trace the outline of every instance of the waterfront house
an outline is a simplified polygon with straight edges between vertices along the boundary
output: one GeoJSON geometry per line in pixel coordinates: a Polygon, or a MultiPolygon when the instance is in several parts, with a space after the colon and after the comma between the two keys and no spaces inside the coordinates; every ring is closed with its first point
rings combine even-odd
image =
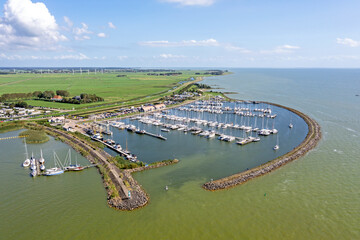
{"type": "Polygon", "coordinates": [[[155,104],[154,106],[156,110],[158,110],[166,108],[166,105],[164,104],[155,104]]]}
{"type": "Polygon", "coordinates": [[[142,106],[141,108],[141,112],[147,112],[155,110],[155,107],[153,106],[142,106]]]}
{"type": "Polygon", "coordinates": [[[61,117],[51,117],[53,118],[49,119],[49,122],[54,123],[61,123],[65,121],[65,117],[63,116],[59,116],[61,117]]]}

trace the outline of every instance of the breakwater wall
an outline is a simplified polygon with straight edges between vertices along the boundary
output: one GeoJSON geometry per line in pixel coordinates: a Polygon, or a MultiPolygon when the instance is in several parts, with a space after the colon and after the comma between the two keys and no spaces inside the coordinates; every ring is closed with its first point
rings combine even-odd
{"type": "Polygon", "coordinates": [[[121,174],[122,178],[131,188],[131,198],[121,200],[120,202],[119,199],[110,199],[107,203],[112,207],[121,210],[129,211],[137,209],[146,206],[148,203],[150,198],[148,195],[138,182],[133,178],[132,173],[139,172],[147,170],[175,164],[179,162],[179,160],[175,159],[174,160],[161,162],[147,166],[130,169],[123,170],[121,174]]]}
{"type": "Polygon", "coordinates": [[[254,178],[262,176],[275,170],[286,164],[295,160],[303,156],[308,152],[316,147],[321,138],[321,128],[319,124],[314,120],[305,114],[297,110],[277,104],[266,102],[261,102],[263,103],[272,105],[280,107],[288,110],[298,115],[305,121],[308,126],[308,133],[303,142],[299,145],[289,152],[269,162],[249,170],[232,175],[228,177],[205,183],[202,187],[207,190],[212,191],[220,190],[230,188],[240,184],[242,184],[254,178]]]}

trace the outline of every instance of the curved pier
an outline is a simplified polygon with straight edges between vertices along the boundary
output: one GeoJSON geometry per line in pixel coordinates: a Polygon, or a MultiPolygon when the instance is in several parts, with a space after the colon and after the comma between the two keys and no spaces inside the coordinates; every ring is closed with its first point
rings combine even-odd
{"type": "Polygon", "coordinates": [[[301,117],[305,121],[308,126],[308,133],[304,140],[300,145],[296,147],[291,151],[275,159],[264,164],[249,170],[232,175],[228,177],[205,183],[202,187],[207,190],[213,191],[230,188],[240,184],[242,184],[254,178],[262,176],[275,170],[286,164],[295,160],[303,156],[312,149],[316,147],[321,138],[321,129],[319,124],[314,120],[305,114],[297,110],[277,104],[266,102],[263,103],[269,104],[283,108],[288,110],[296,114],[301,117]]]}

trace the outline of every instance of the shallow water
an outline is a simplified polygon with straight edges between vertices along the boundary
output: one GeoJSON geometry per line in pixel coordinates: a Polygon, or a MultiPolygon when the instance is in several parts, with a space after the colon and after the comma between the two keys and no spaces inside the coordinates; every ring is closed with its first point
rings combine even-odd
{"type": "MultiPolygon", "coordinates": [[[[100,176],[94,168],[78,173],[66,173],[61,176],[29,178],[29,171],[20,167],[24,154],[20,139],[0,142],[0,193],[1,235],[8,239],[50,238],[55,239],[120,239],[314,239],[359,239],[360,209],[360,162],[360,124],[360,97],[355,97],[360,91],[360,70],[308,69],[297,70],[235,69],[234,74],[206,79],[203,83],[222,86],[223,91],[237,91],[233,98],[269,101],[295,108],[309,115],[319,122],[324,136],[317,148],[302,158],[272,173],[231,189],[217,192],[209,192],[200,188],[202,184],[212,178],[217,178],[246,168],[259,161],[277,156],[271,148],[275,140],[272,135],[260,143],[240,147],[233,143],[224,143],[215,139],[209,140],[175,131],[170,132],[166,142],[147,136],[141,136],[114,129],[114,137],[124,146],[127,137],[128,148],[146,162],[176,157],[182,160],[178,164],[135,174],[136,178],[150,195],[150,204],[142,209],[131,212],[121,212],[110,209],[106,204],[106,195],[100,176]],[[164,191],[164,185],[169,185],[169,191],[164,191]],[[167,151],[173,155],[167,157],[167,151]]],[[[41,146],[47,159],[52,159],[52,149],[56,149],[58,156],[64,158],[69,147],[52,139],[49,143],[29,146],[30,152],[38,153],[41,146]]],[[[286,151],[286,143],[280,136],[289,131],[286,127],[279,134],[281,151],[286,151]]],[[[0,135],[1,137],[17,135],[13,132],[0,135]]],[[[85,164],[87,160],[78,155],[78,160],[85,164]]],[[[280,116],[276,123],[282,126],[280,116]]],[[[282,125],[288,124],[287,118],[282,125]]]]}

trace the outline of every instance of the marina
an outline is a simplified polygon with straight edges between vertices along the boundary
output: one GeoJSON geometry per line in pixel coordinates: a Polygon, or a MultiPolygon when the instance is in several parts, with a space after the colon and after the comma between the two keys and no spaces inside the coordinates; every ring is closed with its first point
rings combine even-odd
{"type": "MultiPolygon", "coordinates": [[[[163,142],[155,138],[128,132],[109,126],[114,136],[106,135],[104,139],[112,139],[125,148],[127,139],[129,149],[143,161],[149,162],[176,157],[181,161],[172,167],[135,173],[134,177],[150,196],[150,204],[145,208],[129,213],[111,210],[106,203],[106,193],[97,169],[93,168],[74,174],[66,172],[58,177],[40,177],[33,179],[29,177],[29,170],[19,167],[25,159],[22,139],[1,142],[4,151],[0,151],[0,178],[5,184],[1,185],[0,195],[3,203],[0,207],[4,217],[3,234],[10,239],[27,239],[35,235],[40,239],[45,239],[51,234],[57,238],[76,236],[80,238],[135,239],[141,237],[145,239],[160,238],[178,239],[183,238],[194,239],[192,230],[196,228],[205,234],[195,236],[200,239],[216,238],[220,228],[222,234],[230,238],[240,237],[239,232],[245,232],[244,238],[295,239],[358,239],[358,233],[353,231],[358,225],[356,189],[358,185],[357,163],[358,149],[358,107],[348,93],[352,91],[352,85],[340,81],[353,78],[352,83],[356,82],[357,70],[330,70],[331,74],[323,70],[239,70],[235,75],[214,82],[222,87],[240,85],[238,98],[263,99],[292,106],[314,117],[322,126],[325,137],[317,148],[302,158],[280,169],[241,186],[229,190],[213,193],[199,189],[204,182],[218,179],[243,170],[250,169],[284,154],[298,145],[304,139],[307,128],[296,116],[292,115],[293,129],[289,127],[291,113],[273,108],[277,114],[275,126],[278,130],[280,150],[273,151],[277,135],[261,136],[260,143],[238,146],[236,142],[228,143],[215,138],[210,139],[175,130],[161,133],[169,140],[163,142]],[[339,95],[339,81],[341,87],[347,89],[346,94],[339,95]],[[292,80],[289,87],[283,86],[284,78],[292,80]],[[319,91],[326,82],[328,86],[320,97],[319,91]],[[139,226],[143,226],[147,231],[132,231],[139,226]],[[25,222],[34,212],[38,213],[37,217],[25,222]],[[255,218],[258,224],[253,224],[248,220],[255,218]],[[274,220],[291,224],[274,224],[274,220]],[[245,81],[260,72],[252,81],[245,81]],[[166,226],[159,233],[157,226],[166,226]],[[262,76],[272,76],[269,81],[262,76]],[[98,231],[99,227],[109,231],[98,231]],[[304,101],[304,94],[310,99],[304,101]],[[88,221],[82,223],[85,215],[88,221]],[[214,219],[228,219],[215,222],[214,219]],[[85,230],[79,234],[79,227],[85,230]],[[310,225],[311,234],[307,233],[310,225]],[[163,190],[168,185],[168,191],[163,190]]],[[[51,163],[54,149],[61,160],[65,159],[69,146],[52,138],[48,143],[36,145],[28,144],[30,156],[40,157],[41,148],[46,162],[51,163]]],[[[153,133],[159,133],[162,127],[139,124],[140,128],[153,133]]],[[[78,162],[82,165],[87,165],[88,161],[73,151],[71,156],[78,156],[78,162]]],[[[232,129],[234,136],[242,137],[243,131],[232,129]]],[[[136,120],[124,119],[124,123],[138,125],[136,120]]],[[[6,137],[17,135],[18,131],[0,135],[6,137]]],[[[261,130],[262,118],[257,118],[257,125],[261,130]]],[[[230,135],[231,128],[220,129],[230,135]]],[[[273,128],[269,118],[268,128],[273,128]]],[[[234,114],[221,114],[230,117],[234,114]]]]}
{"type": "MultiPolygon", "coordinates": [[[[217,137],[218,141],[231,142],[235,141],[239,145],[244,145],[261,141],[260,136],[267,136],[278,133],[278,129],[275,128],[275,119],[278,113],[272,109],[270,105],[259,102],[251,101],[244,101],[228,102],[216,98],[209,100],[197,101],[191,104],[156,113],[143,114],[139,116],[131,117],[128,122],[109,121],[101,124],[111,126],[120,130],[125,130],[142,135],[147,135],[164,140],[168,139],[160,134],[154,134],[149,132],[149,126],[155,127],[155,131],[167,133],[174,131],[182,132],[185,134],[190,133],[194,135],[209,139],[217,137]]],[[[150,131],[154,131],[153,127],[150,131]]]]}
{"type": "Polygon", "coordinates": [[[68,171],[80,171],[92,167],[97,166],[94,164],[83,166],[77,163],[72,165],[71,160],[71,153],[70,148],[64,161],[62,162],[57,155],[55,151],[53,153],[54,168],[45,168],[45,160],[43,156],[43,152],[40,148],[40,158],[36,158],[33,153],[29,160],[28,151],[26,143],[26,139],[24,140],[25,152],[25,160],[22,165],[25,168],[30,168],[30,177],[43,176],[53,176],[62,174],[68,171]]]}

